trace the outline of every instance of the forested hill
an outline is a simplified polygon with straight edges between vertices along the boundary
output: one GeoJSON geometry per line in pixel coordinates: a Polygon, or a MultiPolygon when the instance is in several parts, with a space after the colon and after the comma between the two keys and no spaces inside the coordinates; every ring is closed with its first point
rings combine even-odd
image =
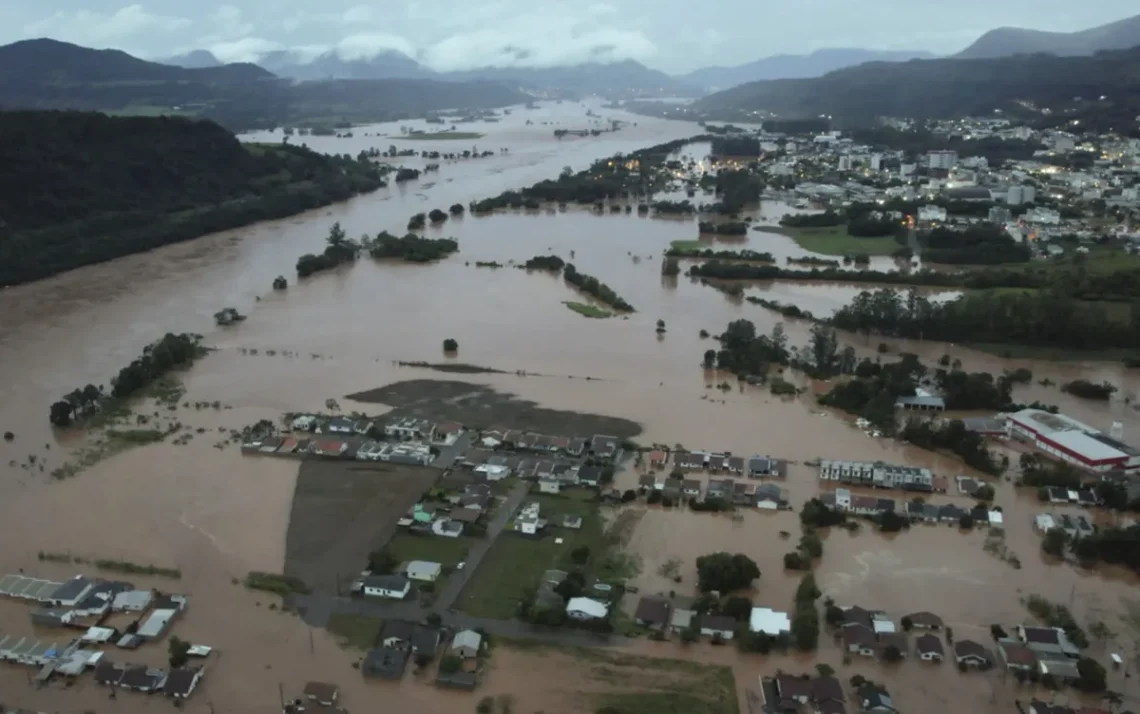
{"type": "Polygon", "coordinates": [[[380,172],[370,162],[322,155],[300,147],[280,145],[245,145],[213,122],[173,117],[109,117],[98,113],[19,111],[0,113],[0,277],[0,286],[36,280],[59,272],[266,219],[284,217],[382,187],[380,172]]]}
{"type": "Polygon", "coordinates": [[[1124,129],[1140,111],[1140,47],[1125,51],[1100,53],[1092,57],[1021,56],[992,59],[952,59],[914,60],[903,63],[871,63],[836,71],[814,79],[761,81],[746,84],[700,99],[694,107],[705,112],[753,110],[768,110],[785,116],[812,117],[827,113],[839,119],[863,119],[887,116],[938,118],[986,114],[996,109],[1019,109],[1019,100],[1054,109],[1054,115],[1080,97],[1097,102],[1096,114],[1118,118],[1124,129]]]}

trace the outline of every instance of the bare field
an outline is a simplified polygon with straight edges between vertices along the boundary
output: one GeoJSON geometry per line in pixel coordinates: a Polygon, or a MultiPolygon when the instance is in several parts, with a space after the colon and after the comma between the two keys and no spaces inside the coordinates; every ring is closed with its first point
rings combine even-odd
{"type": "Polygon", "coordinates": [[[316,591],[335,592],[366,566],[367,554],[388,541],[396,531],[396,522],[437,480],[440,472],[432,468],[378,463],[306,460],[300,466],[286,538],[285,573],[301,578],[316,591]]]}
{"type": "Polygon", "coordinates": [[[390,416],[409,416],[438,421],[456,421],[477,428],[513,428],[552,434],[580,436],[603,434],[629,439],[641,433],[641,426],[631,420],[593,414],[542,408],[537,404],[480,384],[446,380],[409,380],[390,384],[384,387],[347,395],[345,398],[364,403],[382,403],[395,408],[390,416]]]}

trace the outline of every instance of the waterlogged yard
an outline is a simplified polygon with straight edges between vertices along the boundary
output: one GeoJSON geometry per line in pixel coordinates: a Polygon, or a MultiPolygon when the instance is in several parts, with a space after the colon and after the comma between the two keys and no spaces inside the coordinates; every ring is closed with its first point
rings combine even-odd
{"type": "Polygon", "coordinates": [[[540,504],[540,516],[549,522],[542,537],[523,535],[513,531],[511,523],[496,540],[463,592],[458,605],[461,610],[473,616],[501,619],[512,618],[517,614],[519,604],[533,594],[544,572],[551,569],[570,570],[576,567],[584,569],[588,576],[609,583],[620,582],[636,573],[636,564],[617,548],[618,535],[612,527],[607,533],[600,508],[592,491],[573,491],[563,494],[531,494],[526,501],[540,504]],[[562,526],[565,515],[582,518],[581,528],[567,528],[562,526]]]}

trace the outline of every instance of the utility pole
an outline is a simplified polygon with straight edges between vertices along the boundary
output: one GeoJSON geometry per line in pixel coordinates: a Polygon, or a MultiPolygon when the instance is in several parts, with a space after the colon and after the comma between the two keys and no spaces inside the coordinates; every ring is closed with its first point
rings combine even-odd
{"type": "Polygon", "coordinates": [[[285,710],[285,701],[283,691],[283,684],[280,682],[278,683],[279,699],[282,712],[286,711],[285,710]]]}

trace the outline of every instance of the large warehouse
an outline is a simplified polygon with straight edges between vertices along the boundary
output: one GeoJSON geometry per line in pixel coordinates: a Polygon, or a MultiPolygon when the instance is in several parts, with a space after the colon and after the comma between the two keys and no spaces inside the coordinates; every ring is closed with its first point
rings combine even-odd
{"type": "Polygon", "coordinates": [[[1038,409],[1026,409],[1008,416],[1008,423],[1014,436],[1031,442],[1039,449],[1054,457],[1091,471],[1104,472],[1119,470],[1131,473],[1140,472],[1140,451],[1089,426],[1061,414],[1052,414],[1038,409]]]}

